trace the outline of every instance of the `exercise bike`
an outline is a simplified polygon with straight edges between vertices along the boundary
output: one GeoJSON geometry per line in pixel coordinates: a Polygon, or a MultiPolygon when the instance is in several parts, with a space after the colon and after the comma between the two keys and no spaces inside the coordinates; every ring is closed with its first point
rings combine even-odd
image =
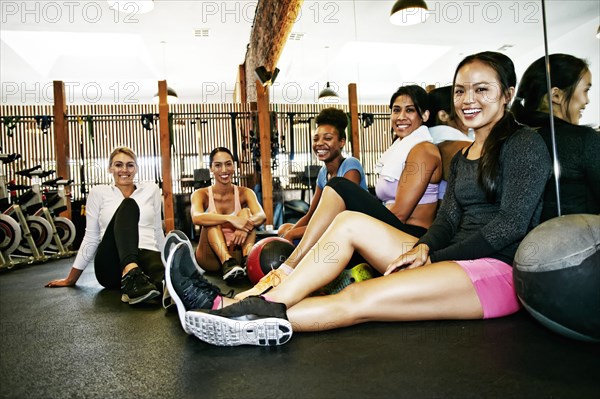
{"type": "MultiPolygon", "coordinates": [[[[0,216],[0,252],[4,258],[8,257],[17,247],[19,242],[21,241],[21,229],[17,221],[3,213],[0,216]]],[[[10,201],[9,193],[6,187],[6,178],[4,172],[4,168],[0,168],[0,209],[3,211],[9,207],[10,201]]],[[[20,158],[20,155],[16,154],[0,154],[0,161],[3,164],[11,163],[20,158]]]]}
{"type": "MultiPolygon", "coordinates": [[[[11,259],[10,255],[16,248],[21,239],[21,230],[19,224],[9,216],[0,213],[0,269],[8,268],[9,269],[15,266],[11,259]]],[[[8,207],[4,205],[9,203],[9,194],[6,188],[6,180],[3,165],[5,164],[13,162],[21,157],[19,154],[0,154],[0,162],[3,164],[0,168],[0,208],[3,209],[8,207]]]]}
{"type": "MultiPolygon", "coordinates": [[[[12,203],[9,190],[22,188],[13,184],[8,185],[6,181],[6,176],[4,173],[4,168],[0,168],[0,248],[2,257],[1,261],[3,267],[10,268],[19,263],[33,263],[35,261],[41,261],[45,259],[43,254],[36,245],[39,240],[35,223],[33,227],[35,233],[33,235],[28,222],[28,218],[24,213],[20,205],[12,203]],[[31,254],[34,256],[20,256],[20,262],[12,258],[18,254],[15,253],[23,242],[27,243],[32,249],[31,254]]],[[[0,154],[0,161],[4,164],[13,162],[21,157],[17,154],[0,154]]]]}
{"type": "MultiPolygon", "coordinates": [[[[16,172],[19,175],[30,178],[32,183],[28,190],[18,198],[18,202],[25,210],[28,215],[28,220],[34,220],[35,228],[39,227],[39,237],[45,237],[44,241],[39,243],[39,248],[53,257],[67,257],[74,254],[66,248],[73,242],[75,235],[75,228],[71,221],[57,215],[66,209],[64,186],[70,182],[59,177],[59,178],[49,181],[48,184],[55,184],[59,187],[59,181],[61,188],[51,198],[52,206],[56,212],[51,212],[44,202],[44,196],[41,189],[42,184],[41,179],[49,176],[55,173],[55,171],[44,171],[39,167],[16,172]],[[43,223],[39,222],[43,219],[43,223]]],[[[18,248],[22,253],[29,254],[31,248],[27,245],[23,245],[18,248]]]]}
{"type": "Polygon", "coordinates": [[[63,211],[67,210],[67,196],[65,188],[73,182],[73,180],[66,180],[60,177],[49,181],[43,182],[42,185],[53,188],[50,190],[45,190],[43,195],[44,205],[48,210],[50,214],[61,244],[63,248],[61,249],[59,244],[53,240],[48,247],[50,250],[58,252],[60,256],[70,256],[76,252],[68,249],[74,242],[76,235],[76,228],[72,221],[67,218],[59,216],[63,211]]]}

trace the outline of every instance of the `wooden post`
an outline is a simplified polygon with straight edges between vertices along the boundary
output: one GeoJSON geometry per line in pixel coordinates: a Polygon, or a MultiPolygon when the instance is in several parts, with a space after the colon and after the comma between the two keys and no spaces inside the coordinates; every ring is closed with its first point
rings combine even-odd
{"type": "Polygon", "coordinates": [[[158,82],[159,94],[159,116],[160,138],[161,161],[162,167],[162,186],[164,213],[165,228],[167,233],[175,229],[174,220],[174,205],[172,189],[171,160],[169,122],[169,106],[167,100],[167,83],[165,79],[158,82]]]}
{"type": "Polygon", "coordinates": [[[352,156],[360,160],[360,137],[359,133],[358,112],[358,108],[357,87],[355,83],[351,83],[348,87],[349,106],[350,114],[350,120],[352,136],[352,156]]]}
{"type": "Polygon", "coordinates": [[[238,85],[240,86],[235,88],[238,89],[239,87],[239,102],[243,104],[247,103],[247,94],[246,79],[246,75],[245,64],[240,64],[238,70],[238,85]]]}
{"type": "MultiPolygon", "coordinates": [[[[56,177],[61,177],[66,180],[70,180],[70,170],[69,166],[70,160],[70,149],[67,116],[67,107],[65,93],[64,81],[53,81],[54,104],[53,111],[53,126],[55,135],[56,169],[56,177]]],[[[66,201],[67,210],[59,214],[71,220],[71,200],[66,201]]],[[[70,185],[65,188],[65,194],[70,194],[70,185]]]]}
{"type": "Polygon", "coordinates": [[[259,129],[260,135],[261,171],[261,181],[263,208],[267,218],[266,225],[273,225],[273,192],[271,166],[271,133],[269,107],[268,87],[264,87],[257,79],[256,81],[257,103],[259,129]]]}

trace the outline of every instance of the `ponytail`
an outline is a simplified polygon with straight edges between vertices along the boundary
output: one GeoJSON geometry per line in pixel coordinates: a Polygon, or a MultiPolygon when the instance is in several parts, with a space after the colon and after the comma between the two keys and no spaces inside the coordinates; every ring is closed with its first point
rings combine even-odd
{"type": "Polygon", "coordinates": [[[488,201],[495,202],[499,187],[500,154],[503,146],[510,136],[516,132],[521,126],[516,122],[514,116],[507,110],[501,120],[497,122],[491,130],[484,144],[482,151],[482,155],[479,161],[478,176],[478,182],[485,192],[488,201]]]}

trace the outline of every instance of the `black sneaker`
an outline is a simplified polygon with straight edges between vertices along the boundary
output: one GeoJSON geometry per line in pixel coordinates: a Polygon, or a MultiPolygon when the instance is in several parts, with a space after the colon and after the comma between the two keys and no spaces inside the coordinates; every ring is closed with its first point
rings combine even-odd
{"type": "MultiPolygon", "coordinates": [[[[165,236],[163,249],[161,252],[161,257],[163,264],[166,268],[168,257],[177,244],[184,243],[190,253],[190,256],[194,263],[196,269],[200,274],[204,274],[205,272],[196,262],[194,250],[191,242],[184,232],[177,230],[173,230],[165,236]]],[[[163,293],[162,304],[164,309],[167,309],[174,305],[169,291],[164,280],[163,281],[163,293]]]]}
{"type": "Polygon", "coordinates": [[[223,346],[251,345],[264,346],[270,346],[281,345],[289,341],[293,333],[291,324],[287,318],[285,304],[269,302],[261,297],[252,296],[222,309],[206,311],[188,311],[185,318],[187,329],[201,340],[214,345],[223,346]]]}
{"type": "Polygon", "coordinates": [[[248,257],[246,254],[242,259],[241,266],[242,267],[245,274],[246,275],[247,275],[247,271],[248,257]]]}
{"type": "Polygon", "coordinates": [[[172,299],[176,304],[181,324],[185,332],[190,334],[185,324],[185,311],[191,309],[211,309],[214,301],[217,296],[221,294],[220,290],[209,282],[200,274],[196,268],[195,263],[185,243],[179,243],[171,250],[167,261],[165,273],[166,283],[172,299]]]}
{"type": "Polygon", "coordinates": [[[155,286],[138,266],[129,271],[126,275],[122,277],[121,283],[122,295],[121,300],[131,305],[140,303],[154,298],[160,295],[160,293],[155,286]]]}
{"type": "Polygon", "coordinates": [[[244,268],[239,265],[236,259],[230,258],[222,264],[222,268],[223,278],[224,281],[229,281],[234,280],[238,278],[243,277],[246,275],[244,268]]]}
{"type": "Polygon", "coordinates": [[[204,270],[197,264],[194,251],[193,246],[186,234],[181,231],[177,230],[172,230],[165,237],[163,250],[161,252],[161,259],[166,267],[167,260],[171,252],[177,244],[181,243],[185,243],[188,249],[193,260],[197,270],[202,274],[204,273],[204,270]]]}

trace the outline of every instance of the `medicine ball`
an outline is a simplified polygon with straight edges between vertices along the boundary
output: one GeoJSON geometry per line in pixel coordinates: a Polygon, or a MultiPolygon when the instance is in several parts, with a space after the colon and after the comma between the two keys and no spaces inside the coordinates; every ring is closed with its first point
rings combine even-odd
{"type": "Polygon", "coordinates": [[[256,243],[253,247],[248,255],[247,270],[249,278],[253,284],[259,283],[257,282],[272,270],[277,269],[290,255],[294,251],[294,246],[289,241],[279,237],[268,237],[256,243]]]}
{"type": "Polygon", "coordinates": [[[563,216],[546,221],[531,231],[520,244],[514,259],[514,279],[517,295],[528,312],[541,323],[552,330],[570,338],[591,342],[600,342],[600,215],[577,214],[563,216]]]}

